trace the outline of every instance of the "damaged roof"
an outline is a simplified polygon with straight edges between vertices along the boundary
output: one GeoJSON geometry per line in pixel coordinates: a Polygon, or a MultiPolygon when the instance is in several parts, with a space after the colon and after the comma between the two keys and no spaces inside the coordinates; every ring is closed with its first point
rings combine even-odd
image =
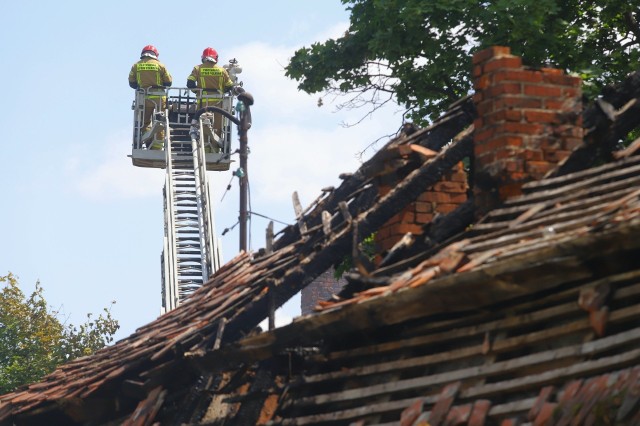
{"type": "Polygon", "coordinates": [[[463,159],[473,155],[473,120],[477,114],[470,98],[463,99],[429,127],[393,139],[353,174],[344,175],[341,186],[328,189],[259,256],[242,253],[230,261],[185,303],[113,345],[62,366],[39,382],[0,397],[0,424],[280,424],[284,425],[329,424],[380,425],[507,424],[640,423],[639,317],[640,307],[640,157],[635,156],[639,140],[623,151],[615,151],[617,142],[640,125],[640,73],[635,73],[584,111],[585,143],[544,179],[525,185],[524,193],[475,221],[472,200],[430,224],[413,244],[396,246],[377,269],[350,273],[348,284],[336,298],[319,304],[315,313],[295,320],[292,324],[265,333],[255,330],[260,321],[346,255],[360,260],[357,243],[383,225],[463,159]],[[392,172],[402,179],[389,193],[379,197],[375,179],[392,172]]]}

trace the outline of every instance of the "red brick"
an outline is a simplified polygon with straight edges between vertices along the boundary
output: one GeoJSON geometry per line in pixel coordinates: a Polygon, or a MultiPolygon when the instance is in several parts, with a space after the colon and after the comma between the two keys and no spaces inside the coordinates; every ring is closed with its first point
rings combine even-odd
{"type": "Polygon", "coordinates": [[[496,98],[502,95],[518,95],[522,93],[522,85],[519,83],[514,83],[504,82],[489,87],[484,91],[484,96],[488,98],[496,98]]]}
{"type": "Polygon", "coordinates": [[[401,222],[401,218],[399,213],[390,218],[385,224],[387,226],[389,226],[397,224],[401,222]]]}
{"type": "Polygon", "coordinates": [[[558,405],[555,403],[544,403],[541,409],[539,414],[533,423],[534,426],[541,426],[551,424],[550,422],[553,418],[554,411],[558,405]]]}
{"type": "Polygon", "coordinates": [[[422,234],[422,227],[418,225],[414,224],[408,224],[405,223],[397,225],[396,229],[398,233],[399,234],[403,235],[410,232],[410,233],[417,234],[422,234]]]}
{"type": "Polygon", "coordinates": [[[478,65],[474,65],[473,70],[473,78],[481,76],[483,73],[483,71],[482,66],[478,65]]]}
{"type": "Polygon", "coordinates": [[[543,388],[542,388],[532,407],[528,413],[528,420],[532,421],[537,418],[541,411],[543,406],[549,399],[554,392],[555,388],[552,386],[548,386],[543,388]]]}
{"type": "Polygon", "coordinates": [[[440,425],[445,419],[461,386],[461,382],[455,382],[445,386],[440,393],[436,402],[431,411],[429,421],[433,426],[440,425]]]}
{"type": "Polygon", "coordinates": [[[491,407],[491,402],[488,400],[477,400],[474,404],[471,413],[468,424],[468,426],[484,426],[486,421],[486,417],[491,407]]]}
{"type": "Polygon", "coordinates": [[[555,150],[553,151],[545,151],[545,153],[544,160],[552,163],[556,164],[563,160],[571,154],[571,152],[570,151],[562,150],[555,150]]]}
{"type": "Polygon", "coordinates": [[[582,385],[583,381],[582,379],[573,381],[566,385],[559,400],[560,403],[565,403],[572,399],[577,394],[580,389],[582,385]]]}
{"type": "Polygon", "coordinates": [[[419,200],[421,201],[430,202],[449,202],[450,198],[448,194],[444,193],[436,192],[429,191],[424,193],[419,196],[419,200]]]}
{"type": "Polygon", "coordinates": [[[506,120],[511,121],[521,121],[522,119],[522,111],[515,109],[508,109],[506,110],[505,111],[505,116],[506,120]]]}
{"type": "Polygon", "coordinates": [[[383,196],[390,192],[392,188],[392,187],[388,185],[381,184],[379,185],[378,186],[378,193],[382,196],[383,196]]]}
{"type": "Polygon", "coordinates": [[[494,101],[490,100],[488,100],[484,102],[476,106],[478,114],[481,117],[493,111],[494,109],[494,101]]]}
{"type": "Polygon", "coordinates": [[[559,75],[545,73],[543,77],[544,82],[555,85],[561,86],[565,86],[577,88],[581,85],[581,79],[578,77],[568,76],[563,74],[559,75]]]}
{"type": "Polygon", "coordinates": [[[462,425],[466,424],[471,414],[472,404],[466,404],[464,405],[451,407],[451,408],[445,420],[444,424],[451,426],[455,426],[462,425]]]}
{"type": "Polygon", "coordinates": [[[387,238],[391,235],[391,231],[390,227],[385,224],[381,227],[380,227],[376,233],[376,237],[380,239],[381,241],[387,238]]]}
{"type": "Polygon", "coordinates": [[[566,150],[572,151],[576,148],[580,146],[584,143],[583,139],[577,138],[567,138],[563,140],[563,145],[566,150]]]}
{"type": "Polygon", "coordinates": [[[416,214],[423,213],[431,213],[434,211],[433,210],[431,202],[417,202],[415,208],[416,214]]]}
{"type": "Polygon", "coordinates": [[[554,68],[544,67],[540,69],[540,73],[541,72],[546,75],[563,75],[564,73],[564,71],[560,69],[554,68]]]}
{"type": "Polygon", "coordinates": [[[548,110],[553,110],[562,111],[565,104],[565,100],[551,99],[544,99],[544,109],[550,111],[548,110]]]}
{"type": "Polygon", "coordinates": [[[543,125],[532,123],[521,123],[505,122],[502,127],[502,131],[511,133],[532,135],[541,134],[545,128],[543,125]]]}
{"type": "Polygon", "coordinates": [[[553,165],[547,162],[543,161],[529,161],[526,165],[526,171],[532,174],[545,174],[552,169],[553,165]]]}
{"type": "Polygon", "coordinates": [[[475,79],[473,83],[473,88],[477,90],[483,90],[490,86],[490,82],[488,74],[484,74],[475,79]]]}
{"type": "Polygon", "coordinates": [[[475,92],[473,95],[473,100],[475,104],[479,104],[483,101],[484,97],[482,93],[483,92],[475,92]]]}
{"type": "Polygon", "coordinates": [[[513,135],[502,135],[497,137],[492,140],[491,145],[494,149],[510,147],[511,148],[518,148],[522,147],[523,143],[523,139],[521,136],[513,135]]]}
{"type": "Polygon", "coordinates": [[[538,150],[526,149],[522,151],[520,155],[527,161],[541,161],[545,160],[545,156],[543,152],[538,150]]]}
{"type": "Polygon", "coordinates": [[[412,211],[404,210],[397,215],[400,223],[415,223],[415,213],[412,211]]]}
{"type": "Polygon", "coordinates": [[[524,112],[525,117],[527,122],[534,123],[558,123],[559,119],[558,114],[555,112],[539,110],[529,110],[524,112]]]}
{"type": "Polygon", "coordinates": [[[482,118],[478,117],[479,118],[475,118],[473,123],[475,129],[481,129],[483,126],[484,128],[484,121],[482,118]]]}
{"type": "Polygon", "coordinates": [[[422,399],[418,399],[408,407],[401,412],[400,426],[412,426],[414,422],[418,419],[423,410],[423,403],[422,399]]]}
{"type": "Polygon", "coordinates": [[[460,204],[461,204],[467,201],[467,192],[468,188],[466,189],[464,193],[456,194],[450,194],[450,199],[451,203],[460,204]]]}
{"type": "Polygon", "coordinates": [[[562,96],[572,98],[578,98],[581,96],[582,92],[580,88],[563,88],[562,91],[562,96]]]}
{"type": "Polygon", "coordinates": [[[422,225],[429,223],[433,220],[433,215],[429,213],[417,213],[416,216],[416,223],[422,225]]]}
{"type": "Polygon", "coordinates": [[[503,201],[517,196],[522,195],[522,182],[514,182],[512,183],[506,183],[501,186],[498,190],[500,198],[503,201]]]}
{"type": "Polygon", "coordinates": [[[524,87],[523,92],[525,95],[545,97],[558,97],[562,95],[562,89],[559,87],[544,85],[530,84],[526,84],[524,87]]]}
{"type": "Polygon", "coordinates": [[[504,96],[495,100],[495,109],[508,108],[542,108],[543,104],[541,99],[528,97],[529,96],[504,96]]]}
{"type": "Polygon", "coordinates": [[[508,55],[504,55],[506,56],[501,56],[491,59],[484,64],[484,72],[489,73],[496,70],[505,69],[517,69],[522,67],[522,59],[519,57],[508,55]]]}
{"type": "Polygon", "coordinates": [[[474,132],[474,141],[483,141],[488,139],[492,137],[495,133],[495,129],[492,127],[485,127],[474,132]]]}
{"type": "Polygon", "coordinates": [[[538,72],[534,72],[525,70],[507,70],[501,70],[497,71],[491,76],[494,83],[504,81],[531,82],[534,83],[538,83],[542,81],[542,74],[538,72]]]}
{"type": "Polygon", "coordinates": [[[459,205],[460,204],[446,203],[441,203],[443,204],[438,204],[436,207],[436,211],[440,213],[446,214],[451,212],[455,210],[459,205]]]}
{"type": "Polygon", "coordinates": [[[504,162],[506,171],[511,172],[521,172],[525,171],[524,167],[525,163],[524,161],[520,159],[514,158],[515,159],[511,159],[504,162]]]}
{"type": "Polygon", "coordinates": [[[488,48],[481,50],[475,53],[472,58],[472,64],[476,65],[482,62],[484,62],[491,58],[498,56],[506,55],[510,55],[510,48],[508,47],[497,46],[493,46],[488,48]]]}
{"type": "Polygon", "coordinates": [[[456,193],[465,192],[467,187],[465,182],[460,182],[440,181],[433,186],[433,191],[444,192],[452,192],[456,193]]]}
{"type": "Polygon", "coordinates": [[[454,172],[447,175],[447,179],[453,182],[467,182],[467,173],[463,171],[459,171],[461,172],[454,172]]]}

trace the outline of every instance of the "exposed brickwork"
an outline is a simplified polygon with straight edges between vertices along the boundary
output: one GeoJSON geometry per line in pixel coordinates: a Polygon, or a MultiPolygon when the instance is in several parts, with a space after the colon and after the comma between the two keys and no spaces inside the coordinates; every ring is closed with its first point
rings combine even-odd
{"type": "Polygon", "coordinates": [[[478,111],[478,117],[475,121],[474,145],[476,180],[478,184],[474,188],[478,211],[480,215],[506,199],[520,194],[522,185],[528,181],[540,179],[559,162],[566,158],[575,147],[581,143],[583,135],[581,116],[581,80],[577,77],[567,76],[560,70],[548,68],[530,69],[523,66],[520,58],[512,55],[507,47],[493,47],[476,53],[473,58],[474,87],[476,91],[473,97],[478,111]]]}
{"type": "MultiPolygon", "coordinates": [[[[406,233],[421,234],[423,225],[432,221],[436,214],[447,214],[466,201],[468,188],[467,181],[467,175],[461,162],[443,177],[440,182],[436,184],[429,190],[420,195],[416,201],[406,206],[404,210],[393,217],[383,226],[379,230],[376,235],[376,244],[379,253],[383,253],[393,247],[406,233]]],[[[380,185],[379,190],[380,195],[384,195],[392,189],[391,185],[380,185]]]]}
{"type": "Polygon", "coordinates": [[[346,283],[346,280],[342,279],[338,280],[334,277],[334,269],[332,268],[321,275],[316,280],[301,291],[301,314],[305,315],[313,312],[313,308],[317,305],[318,301],[323,300],[327,300],[334,294],[338,293],[346,283]]]}

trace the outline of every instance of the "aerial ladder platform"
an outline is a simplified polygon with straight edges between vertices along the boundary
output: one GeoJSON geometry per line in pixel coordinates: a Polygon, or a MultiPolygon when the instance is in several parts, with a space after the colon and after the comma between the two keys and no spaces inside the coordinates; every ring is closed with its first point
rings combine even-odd
{"type": "MultiPolygon", "coordinates": [[[[236,117],[246,113],[253,98],[244,97],[240,82],[232,91],[217,94],[203,93],[199,88],[138,89],[132,107],[134,114],[134,127],[131,159],[134,166],[165,169],[164,200],[164,235],[161,259],[161,273],[162,313],[172,310],[178,306],[207,281],[210,276],[220,267],[222,261],[221,246],[215,230],[214,209],[209,188],[207,171],[226,171],[230,169],[232,124],[240,125],[243,119],[236,117]],[[145,99],[152,89],[155,96],[160,89],[166,98],[164,108],[154,108],[150,128],[144,129],[145,99]],[[216,106],[199,108],[200,99],[215,97],[216,106]],[[216,133],[214,123],[216,119],[222,120],[221,131],[216,133]],[[239,103],[234,105],[237,96],[239,103]]],[[[241,69],[233,59],[229,65],[225,65],[235,84],[241,69]]],[[[250,117],[244,116],[245,127],[250,126],[250,117]]]]}

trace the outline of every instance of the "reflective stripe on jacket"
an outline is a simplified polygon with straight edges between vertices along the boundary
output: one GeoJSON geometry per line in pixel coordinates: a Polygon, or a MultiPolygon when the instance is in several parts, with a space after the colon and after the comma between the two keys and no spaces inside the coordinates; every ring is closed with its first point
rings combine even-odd
{"type": "Polygon", "coordinates": [[[129,74],[129,82],[132,83],[136,82],[139,88],[160,87],[172,85],[172,77],[164,65],[156,59],[145,57],[133,65],[129,74]]]}
{"type": "Polygon", "coordinates": [[[196,82],[198,88],[216,90],[221,92],[234,86],[233,83],[225,69],[210,62],[205,62],[205,63],[195,66],[187,79],[196,82]]]}

